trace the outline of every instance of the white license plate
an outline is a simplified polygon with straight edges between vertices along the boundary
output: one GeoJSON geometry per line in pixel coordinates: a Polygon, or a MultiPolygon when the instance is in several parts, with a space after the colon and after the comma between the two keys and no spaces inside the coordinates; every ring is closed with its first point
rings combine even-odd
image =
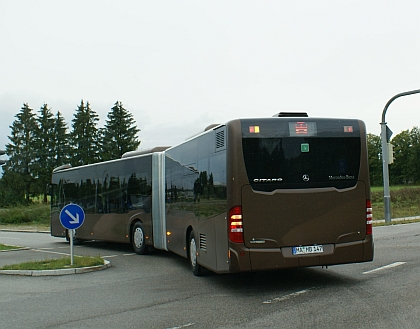
{"type": "Polygon", "coordinates": [[[316,245],[312,246],[302,246],[292,247],[292,251],[293,255],[302,255],[306,254],[323,253],[323,246],[321,245],[316,245]]]}

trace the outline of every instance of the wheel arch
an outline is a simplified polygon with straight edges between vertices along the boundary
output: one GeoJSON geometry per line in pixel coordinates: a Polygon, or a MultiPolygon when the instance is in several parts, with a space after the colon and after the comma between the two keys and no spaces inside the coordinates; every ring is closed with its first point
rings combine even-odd
{"type": "Polygon", "coordinates": [[[191,231],[192,233],[193,229],[192,225],[189,225],[186,230],[185,240],[186,250],[186,255],[188,259],[189,257],[190,241],[189,242],[191,231]]]}

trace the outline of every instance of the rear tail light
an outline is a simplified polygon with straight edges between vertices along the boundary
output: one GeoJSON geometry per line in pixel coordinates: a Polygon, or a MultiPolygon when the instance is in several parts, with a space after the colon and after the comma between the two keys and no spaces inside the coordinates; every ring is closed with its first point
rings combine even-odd
{"type": "Polygon", "coordinates": [[[242,210],[241,206],[235,206],[230,209],[229,214],[229,240],[235,243],[244,243],[243,230],[242,214],[242,210]]]}
{"type": "Polygon", "coordinates": [[[366,234],[368,235],[372,235],[372,207],[371,200],[366,200],[366,234]]]}

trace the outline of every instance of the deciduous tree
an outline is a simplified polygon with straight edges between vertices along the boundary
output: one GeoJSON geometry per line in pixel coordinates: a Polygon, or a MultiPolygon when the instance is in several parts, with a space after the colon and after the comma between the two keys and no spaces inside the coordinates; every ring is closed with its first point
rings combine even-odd
{"type": "Polygon", "coordinates": [[[369,167],[370,177],[370,181],[371,185],[376,186],[380,186],[383,182],[382,178],[382,174],[381,145],[381,140],[379,136],[372,134],[368,134],[367,137],[368,155],[369,167]]]}
{"type": "Polygon", "coordinates": [[[394,146],[394,163],[390,165],[389,170],[389,179],[391,184],[405,184],[412,183],[410,172],[411,170],[409,161],[411,157],[411,150],[412,148],[410,135],[409,130],[404,130],[393,138],[391,142],[394,146]]]}

